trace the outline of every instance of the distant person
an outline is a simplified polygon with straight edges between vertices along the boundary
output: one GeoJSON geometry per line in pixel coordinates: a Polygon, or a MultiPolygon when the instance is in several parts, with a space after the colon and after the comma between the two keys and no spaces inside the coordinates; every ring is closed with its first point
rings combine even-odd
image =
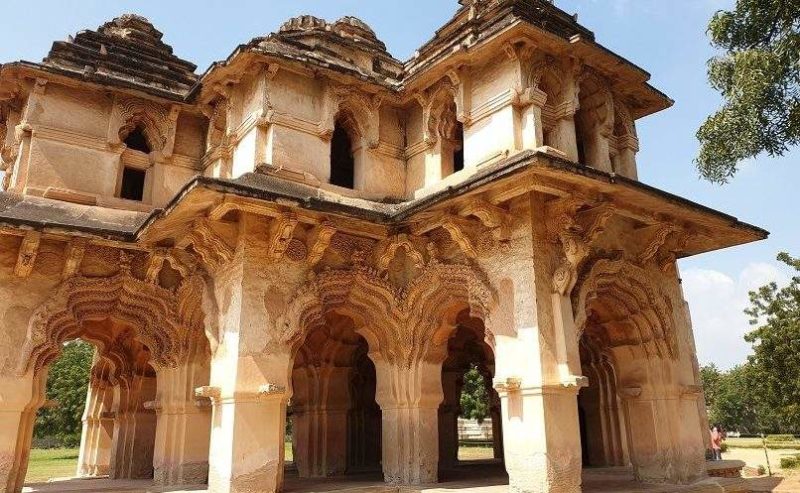
{"type": "Polygon", "coordinates": [[[724,433],[722,428],[719,424],[715,424],[711,430],[710,435],[711,439],[712,455],[712,460],[717,461],[722,460],[722,443],[724,439],[724,433]]]}

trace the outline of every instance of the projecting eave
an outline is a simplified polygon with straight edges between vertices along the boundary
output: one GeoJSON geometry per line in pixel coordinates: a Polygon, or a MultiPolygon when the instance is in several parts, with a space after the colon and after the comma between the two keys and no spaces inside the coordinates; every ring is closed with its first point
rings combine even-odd
{"type": "Polygon", "coordinates": [[[414,58],[405,63],[405,76],[403,80],[403,90],[406,96],[417,90],[429,86],[455,68],[495,56],[499,53],[508,54],[507,47],[527,45],[559,57],[575,57],[610,80],[615,91],[630,101],[633,118],[638,119],[671,107],[675,101],[648,83],[652,74],[596,42],[592,33],[582,28],[567,32],[558,32],[535,25],[521,13],[511,10],[486,21],[477,28],[468,23],[452,28],[445,34],[427,43],[414,58]]]}
{"type": "Polygon", "coordinates": [[[685,238],[673,253],[681,258],[765,239],[770,233],[734,217],[636,181],[573,163],[542,151],[524,151],[499,162],[481,167],[470,176],[412,200],[398,203],[384,203],[343,196],[311,186],[264,174],[250,173],[236,179],[221,179],[198,176],[188,182],[166,207],[148,214],[86,206],[48,199],[0,194],[0,227],[5,229],[34,230],[55,234],[89,236],[126,243],[167,246],[170,241],[187,233],[201,220],[229,222],[240,212],[274,217],[290,210],[309,225],[327,221],[340,230],[375,238],[383,238],[393,230],[429,220],[431,214],[452,209],[454,204],[467,203],[478,196],[501,202],[533,192],[544,194],[552,200],[576,198],[593,205],[610,205],[620,220],[628,221],[637,230],[670,225],[685,238]]]}
{"type": "Polygon", "coordinates": [[[200,177],[193,179],[163,212],[155,215],[143,226],[138,236],[146,242],[159,241],[163,234],[170,234],[190,226],[195,218],[210,215],[219,220],[229,211],[241,211],[270,216],[288,210],[297,211],[302,221],[314,224],[324,220],[352,233],[381,238],[393,230],[426,220],[439,210],[446,211],[456,203],[464,203],[479,195],[506,200],[531,192],[541,192],[555,200],[571,197],[587,198],[594,202],[611,204],[621,220],[629,221],[637,231],[669,224],[684,235],[685,240],[675,254],[680,258],[765,239],[769,232],[731,216],[639,182],[578,165],[540,151],[525,151],[500,162],[484,167],[462,181],[413,200],[392,204],[345,197],[313,187],[262,174],[248,174],[235,180],[200,177]]]}
{"type": "Polygon", "coordinates": [[[543,180],[551,180],[580,194],[594,194],[613,205],[618,215],[634,222],[638,228],[670,224],[685,235],[686,241],[676,253],[678,259],[766,239],[769,235],[768,231],[740,220],[733,216],[632,179],[608,173],[550,156],[544,157],[540,155],[532,169],[534,175],[543,180]]]}
{"type": "Polygon", "coordinates": [[[186,93],[174,92],[151,85],[138,83],[132,80],[127,80],[97,72],[89,74],[60,67],[56,67],[28,61],[17,61],[8,63],[0,66],[0,95],[17,90],[20,83],[26,79],[43,79],[61,84],[68,87],[81,88],[92,88],[100,90],[106,90],[110,89],[146,99],[156,99],[168,104],[180,104],[187,108],[192,105],[186,93]]]}

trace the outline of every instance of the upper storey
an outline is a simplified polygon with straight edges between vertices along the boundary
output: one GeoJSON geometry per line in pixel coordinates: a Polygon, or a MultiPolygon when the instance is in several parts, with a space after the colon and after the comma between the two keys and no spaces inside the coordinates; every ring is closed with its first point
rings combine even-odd
{"type": "Polygon", "coordinates": [[[197,77],[194,65],[175,56],[156,28],[145,19],[129,14],[55,45],[42,63],[17,62],[0,69],[0,167],[6,170],[5,188],[18,193],[116,208],[142,210],[164,206],[195,175],[234,180],[253,172],[316,187],[328,194],[394,203],[422,197],[462,182],[482,169],[523,151],[534,150],[610,173],[636,178],[637,119],[670,106],[671,101],[648,84],[648,73],[597,44],[592,33],[546,0],[463,0],[454,17],[406,63],[394,59],[369,25],[351,16],[332,22],[306,15],[285,22],[278,32],[251,40],[197,77]]]}

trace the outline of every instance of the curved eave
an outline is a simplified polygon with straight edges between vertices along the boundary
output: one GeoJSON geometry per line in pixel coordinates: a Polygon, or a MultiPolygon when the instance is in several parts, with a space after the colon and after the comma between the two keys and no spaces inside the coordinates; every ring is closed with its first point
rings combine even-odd
{"type": "Polygon", "coordinates": [[[27,77],[32,78],[43,77],[49,80],[69,86],[86,86],[100,90],[112,88],[131,95],[151,99],[155,98],[165,103],[186,105],[191,106],[191,102],[187,97],[190,92],[178,93],[154,87],[96,73],[89,77],[80,72],[27,61],[19,61],[5,64],[0,67],[0,82],[8,77],[18,74],[20,79],[27,77]]]}

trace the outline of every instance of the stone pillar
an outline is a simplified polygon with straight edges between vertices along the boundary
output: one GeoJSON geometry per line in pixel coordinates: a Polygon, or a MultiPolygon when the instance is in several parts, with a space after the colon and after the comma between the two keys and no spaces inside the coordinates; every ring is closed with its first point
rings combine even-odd
{"type": "Polygon", "coordinates": [[[679,386],[664,383],[660,380],[665,375],[669,378],[669,372],[659,375],[659,368],[667,362],[645,362],[640,366],[647,366],[648,382],[639,386],[629,386],[618,389],[622,398],[628,436],[630,458],[637,480],[646,482],[682,484],[689,483],[705,476],[705,449],[703,437],[699,432],[699,417],[696,411],[695,393],[683,396],[679,386]]]}
{"type": "Polygon", "coordinates": [[[305,478],[335,476],[343,474],[347,467],[348,415],[350,408],[350,396],[349,387],[350,369],[327,365],[322,367],[299,368],[294,370],[293,385],[293,435],[295,451],[294,461],[300,476],[305,478]]]}
{"type": "Polygon", "coordinates": [[[83,425],[77,471],[77,477],[94,477],[108,475],[110,471],[111,449],[114,424],[112,408],[114,395],[113,387],[104,382],[92,382],[88,388],[86,405],[83,417],[83,425]]]}
{"type": "Polygon", "coordinates": [[[21,493],[27,471],[36,413],[45,401],[45,386],[47,375],[47,371],[40,371],[35,374],[32,369],[26,375],[18,377],[12,376],[0,376],[0,493],[21,493]]]}
{"type": "Polygon", "coordinates": [[[547,101],[548,95],[541,90],[534,88],[529,88],[518,94],[515,103],[519,114],[518,121],[518,129],[514,129],[519,134],[517,147],[522,150],[535,149],[545,145],[544,126],[542,114],[543,108],[547,101]]]}
{"type": "Polygon", "coordinates": [[[112,441],[112,452],[109,476],[113,479],[148,479],[153,477],[153,454],[156,426],[156,416],[154,411],[145,408],[145,403],[154,399],[156,392],[156,378],[143,375],[135,374],[120,377],[120,382],[115,388],[114,419],[114,429],[112,441]]]}
{"type": "Polygon", "coordinates": [[[189,485],[206,484],[208,477],[208,459],[211,428],[211,411],[210,402],[205,399],[198,399],[195,395],[195,388],[209,384],[209,367],[207,361],[196,360],[186,362],[175,368],[158,370],[158,384],[157,399],[153,404],[157,417],[157,421],[154,456],[154,483],[161,485],[170,485],[185,484],[189,485]]]}
{"type": "MultiPolygon", "coordinates": [[[[199,390],[199,395],[211,398],[213,406],[211,440],[212,446],[209,456],[209,493],[273,493],[281,490],[283,479],[284,453],[284,440],[287,398],[285,380],[279,384],[265,384],[255,391],[235,390],[235,376],[227,376],[233,384],[227,387],[206,387],[199,390]]],[[[272,363],[283,364],[287,370],[290,358],[288,354],[271,356],[272,363]]],[[[212,383],[216,380],[213,376],[216,367],[212,367],[212,383]]]]}
{"type": "Polygon", "coordinates": [[[509,475],[509,484],[512,492],[551,493],[581,493],[581,450],[576,399],[577,388],[558,385],[527,385],[524,380],[508,379],[495,383],[502,403],[503,426],[503,439],[506,469],[509,475]]]}
{"type": "Polygon", "coordinates": [[[370,354],[376,367],[377,385],[376,400],[382,410],[382,422],[383,466],[385,481],[391,484],[418,484],[435,483],[438,478],[439,445],[438,440],[438,410],[443,398],[441,379],[441,362],[388,360],[379,354],[370,354]]]}
{"type": "Polygon", "coordinates": [[[458,432],[458,419],[460,412],[460,396],[463,383],[463,370],[445,370],[442,374],[443,401],[439,409],[439,469],[450,468],[458,464],[459,437],[458,432]]]}
{"type": "Polygon", "coordinates": [[[570,112],[568,115],[558,118],[551,133],[552,137],[552,147],[564,152],[569,160],[573,162],[578,162],[579,158],[576,135],[576,131],[574,117],[574,113],[570,112]]]}
{"type": "Polygon", "coordinates": [[[209,461],[209,493],[275,493],[283,487],[284,441],[287,403],[291,393],[292,351],[277,320],[288,299],[283,297],[289,279],[284,262],[273,262],[264,267],[266,253],[276,248],[274,231],[269,221],[243,213],[239,223],[238,242],[234,256],[224,266],[214,270],[205,295],[205,305],[213,309],[214,313],[207,314],[207,319],[214,322],[207,332],[213,334],[210,385],[197,390],[198,395],[210,398],[213,406],[209,461]]]}
{"type": "MultiPolygon", "coordinates": [[[[554,266],[559,253],[549,241],[545,222],[540,217],[532,219],[524,247],[533,254],[518,259],[510,268],[513,273],[513,292],[509,293],[512,300],[508,323],[513,329],[495,336],[495,373],[494,384],[501,402],[504,459],[511,492],[562,493],[581,493],[581,448],[577,398],[578,391],[584,380],[580,376],[580,362],[571,308],[567,297],[556,293],[554,266]]],[[[541,195],[531,194],[531,211],[547,210],[541,195]]]]}

